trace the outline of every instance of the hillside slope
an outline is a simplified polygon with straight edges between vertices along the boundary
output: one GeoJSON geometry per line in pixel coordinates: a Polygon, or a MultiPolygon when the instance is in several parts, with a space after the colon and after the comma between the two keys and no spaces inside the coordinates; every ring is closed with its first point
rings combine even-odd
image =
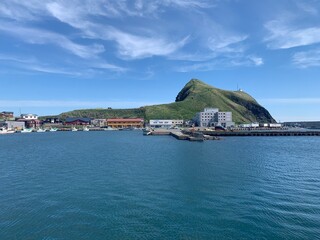
{"type": "Polygon", "coordinates": [[[66,116],[79,117],[105,118],[122,117],[141,117],[147,120],[154,119],[192,119],[195,115],[196,112],[202,111],[206,107],[217,107],[221,111],[231,111],[233,115],[233,119],[236,123],[253,122],[275,122],[275,121],[267,110],[257,103],[257,101],[248,94],[242,91],[229,91],[215,88],[197,79],[191,79],[178,94],[174,103],[157,105],[154,105],[131,109],[95,109],[77,110],[60,114],[60,117],[65,118],[66,116]]]}

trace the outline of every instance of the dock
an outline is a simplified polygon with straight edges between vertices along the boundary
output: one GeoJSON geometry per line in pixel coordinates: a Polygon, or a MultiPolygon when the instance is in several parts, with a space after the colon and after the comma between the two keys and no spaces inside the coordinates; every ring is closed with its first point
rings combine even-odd
{"type": "Polygon", "coordinates": [[[150,131],[148,135],[155,136],[172,136],[178,140],[182,140],[195,141],[201,142],[205,140],[219,140],[223,137],[245,137],[252,136],[250,137],[266,136],[270,137],[275,136],[320,136],[320,130],[310,130],[306,129],[302,130],[261,130],[239,131],[205,131],[207,130],[200,131],[196,131],[188,129],[186,130],[179,130],[159,129],[155,129],[157,130],[150,131]]]}

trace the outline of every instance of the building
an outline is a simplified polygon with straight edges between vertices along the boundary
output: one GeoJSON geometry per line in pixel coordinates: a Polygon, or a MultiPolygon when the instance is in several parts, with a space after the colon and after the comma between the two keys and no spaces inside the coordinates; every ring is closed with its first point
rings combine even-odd
{"type": "Polygon", "coordinates": [[[219,109],[217,108],[205,108],[203,112],[200,112],[196,114],[195,121],[196,124],[201,127],[207,127],[211,125],[214,121],[214,117],[215,113],[219,112],[219,109]]]}
{"type": "Polygon", "coordinates": [[[4,111],[0,113],[0,120],[3,121],[11,121],[15,120],[14,114],[15,113],[11,112],[4,111]]]}
{"type": "Polygon", "coordinates": [[[91,122],[92,125],[96,127],[103,127],[107,126],[107,120],[105,119],[93,119],[91,122]]]}
{"type": "Polygon", "coordinates": [[[19,122],[24,122],[25,127],[28,128],[39,128],[41,126],[41,122],[38,118],[38,115],[34,114],[21,114],[20,119],[16,120],[19,122]]]}
{"type": "Polygon", "coordinates": [[[144,119],[138,118],[115,118],[113,119],[107,119],[107,125],[108,127],[117,128],[142,128],[144,124],[144,119]]]}
{"type": "Polygon", "coordinates": [[[234,122],[232,122],[232,112],[219,112],[219,108],[205,108],[203,112],[201,112],[197,113],[195,118],[194,120],[196,124],[200,127],[220,126],[226,127],[230,127],[234,125],[234,122]]]}
{"type": "Polygon", "coordinates": [[[70,118],[66,118],[65,123],[65,125],[90,125],[91,121],[91,119],[89,118],[80,118],[72,117],[70,118]]]}
{"type": "Polygon", "coordinates": [[[150,120],[150,127],[157,128],[169,128],[178,127],[182,127],[184,122],[183,120],[150,120]]]}
{"type": "Polygon", "coordinates": [[[23,121],[2,121],[4,122],[0,122],[0,127],[4,127],[8,129],[15,130],[21,130],[25,128],[25,122],[23,121]]]}
{"type": "Polygon", "coordinates": [[[28,120],[34,120],[38,119],[38,115],[34,114],[21,114],[21,119],[28,120]]]}
{"type": "Polygon", "coordinates": [[[257,128],[261,125],[258,123],[246,123],[244,124],[240,124],[239,127],[242,128],[257,128]]]}
{"type": "Polygon", "coordinates": [[[55,117],[48,117],[50,118],[46,118],[43,122],[43,124],[61,124],[62,122],[59,118],[55,117]]]}

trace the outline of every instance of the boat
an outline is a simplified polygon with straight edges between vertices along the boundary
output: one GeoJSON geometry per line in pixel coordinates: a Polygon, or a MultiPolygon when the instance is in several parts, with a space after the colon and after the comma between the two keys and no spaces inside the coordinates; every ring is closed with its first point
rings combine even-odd
{"type": "Polygon", "coordinates": [[[39,128],[36,132],[41,133],[46,132],[46,129],[39,128]]]}
{"type": "Polygon", "coordinates": [[[71,131],[76,132],[74,131],[78,131],[78,129],[74,127],[72,127],[71,131]]]}
{"type": "Polygon", "coordinates": [[[33,128],[25,128],[21,130],[21,133],[31,133],[33,130],[33,128]]]}
{"type": "Polygon", "coordinates": [[[147,128],[142,129],[143,133],[143,135],[151,135],[153,130],[153,129],[147,127],[147,128]]]}
{"type": "Polygon", "coordinates": [[[7,129],[3,127],[1,128],[0,129],[0,134],[5,134],[14,133],[14,131],[12,130],[7,129]]]}
{"type": "Polygon", "coordinates": [[[109,125],[107,128],[104,128],[104,131],[111,131],[118,130],[118,129],[110,127],[109,125]]]}
{"type": "Polygon", "coordinates": [[[50,131],[51,132],[55,132],[59,129],[55,128],[50,128],[49,132],[50,131]]]}
{"type": "Polygon", "coordinates": [[[84,131],[89,131],[89,128],[88,127],[84,127],[83,130],[84,131]]]}

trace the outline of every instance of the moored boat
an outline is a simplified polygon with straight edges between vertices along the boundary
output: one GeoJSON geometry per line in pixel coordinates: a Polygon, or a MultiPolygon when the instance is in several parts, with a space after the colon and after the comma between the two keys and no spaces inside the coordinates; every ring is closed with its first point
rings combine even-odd
{"type": "Polygon", "coordinates": [[[21,133],[30,133],[34,130],[31,128],[25,128],[21,130],[21,133]]]}
{"type": "Polygon", "coordinates": [[[76,132],[74,131],[78,131],[78,129],[74,127],[72,127],[71,131],[76,132]]]}
{"type": "Polygon", "coordinates": [[[41,133],[46,132],[46,129],[39,128],[36,132],[41,133]]]}
{"type": "Polygon", "coordinates": [[[0,129],[0,134],[7,134],[14,133],[14,131],[12,130],[7,129],[3,127],[1,128],[0,129]]]}

